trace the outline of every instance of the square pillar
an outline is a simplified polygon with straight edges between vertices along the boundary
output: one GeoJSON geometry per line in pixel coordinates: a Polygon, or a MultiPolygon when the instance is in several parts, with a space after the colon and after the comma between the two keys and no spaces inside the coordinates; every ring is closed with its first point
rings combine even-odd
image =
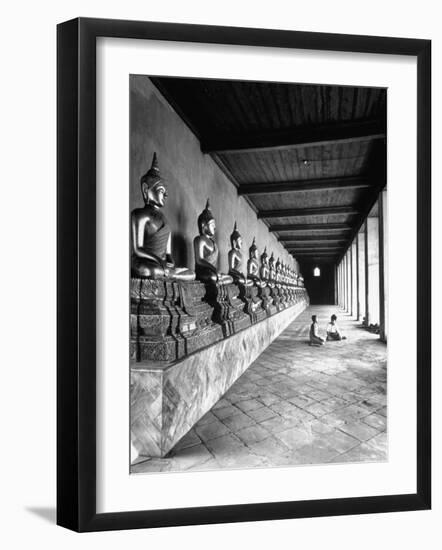
{"type": "Polygon", "coordinates": [[[380,338],[386,342],[388,333],[388,239],[387,216],[387,190],[385,189],[379,194],[379,269],[380,291],[380,338]]]}
{"type": "Polygon", "coordinates": [[[364,322],[364,318],[366,317],[366,299],[365,276],[365,222],[363,226],[358,233],[357,238],[357,253],[358,289],[358,321],[364,322]]]}
{"type": "Polygon", "coordinates": [[[366,236],[367,272],[368,276],[366,281],[367,293],[368,319],[367,321],[368,325],[373,324],[380,324],[380,289],[379,266],[379,219],[377,215],[375,216],[369,216],[366,221],[366,236]]]}
{"type": "Polygon", "coordinates": [[[351,246],[346,253],[347,263],[347,311],[351,316],[352,314],[352,288],[351,283],[352,279],[351,268],[351,246]]]}
{"type": "Polygon", "coordinates": [[[352,293],[352,316],[356,319],[358,314],[357,312],[358,296],[357,273],[357,251],[356,240],[354,240],[351,246],[351,271],[352,277],[351,281],[352,293]]]}

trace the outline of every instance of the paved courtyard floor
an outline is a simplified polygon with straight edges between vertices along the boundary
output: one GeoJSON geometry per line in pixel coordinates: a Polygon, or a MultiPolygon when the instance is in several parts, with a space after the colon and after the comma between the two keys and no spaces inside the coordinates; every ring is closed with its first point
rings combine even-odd
{"type": "Polygon", "coordinates": [[[387,461],[386,390],[386,345],[379,341],[379,337],[361,328],[359,324],[333,306],[311,306],[298,317],[258,358],[235,383],[224,396],[194,427],[164,459],[139,458],[131,468],[132,473],[141,473],[175,471],[198,471],[211,469],[283,466],[287,465],[387,461]],[[337,313],[339,326],[348,339],[340,342],[327,342],[323,347],[309,347],[308,336],[311,315],[316,314],[323,334],[331,313],[337,313]]]}

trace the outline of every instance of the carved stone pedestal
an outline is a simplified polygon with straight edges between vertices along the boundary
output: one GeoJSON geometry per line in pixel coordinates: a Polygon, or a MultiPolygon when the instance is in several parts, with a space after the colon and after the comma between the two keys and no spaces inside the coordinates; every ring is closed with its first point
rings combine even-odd
{"type": "Polygon", "coordinates": [[[260,288],[258,295],[262,301],[262,306],[268,316],[274,315],[277,311],[277,309],[273,302],[273,298],[271,295],[271,288],[267,285],[260,288]]]}
{"type": "Polygon", "coordinates": [[[273,303],[276,308],[277,311],[282,311],[284,308],[282,304],[281,303],[281,299],[279,291],[279,288],[276,286],[272,287],[271,288],[271,296],[273,300],[273,303]]]}
{"type": "Polygon", "coordinates": [[[221,325],[224,337],[227,337],[251,325],[251,318],[244,311],[245,304],[239,297],[240,290],[238,286],[233,283],[225,285],[206,283],[206,300],[213,308],[213,321],[221,325]]]}
{"type": "Polygon", "coordinates": [[[131,359],[137,361],[174,361],[222,339],[223,335],[219,327],[211,321],[213,310],[203,299],[205,292],[204,285],[198,282],[181,282],[131,278],[131,342],[130,351],[131,359]]]}
{"type": "Polygon", "coordinates": [[[250,286],[245,286],[240,283],[238,284],[240,291],[240,299],[245,303],[244,312],[250,316],[252,324],[256,323],[266,318],[267,315],[265,311],[262,307],[262,300],[258,297],[259,289],[256,285],[250,286]]]}
{"type": "Polygon", "coordinates": [[[286,293],[286,289],[284,285],[280,283],[278,286],[278,291],[280,303],[280,309],[285,309],[289,306],[288,301],[288,297],[286,293]]]}

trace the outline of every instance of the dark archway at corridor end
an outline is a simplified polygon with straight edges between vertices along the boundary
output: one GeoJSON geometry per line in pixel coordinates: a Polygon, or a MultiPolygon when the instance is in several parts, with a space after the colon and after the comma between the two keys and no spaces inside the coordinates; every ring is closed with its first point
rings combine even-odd
{"type": "Polygon", "coordinates": [[[304,283],[309,295],[311,305],[331,305],[335,303],[334,288],[335,283],[334,279],[335,275],[335,266],[331,263],[322,263],[302,262],[300,266],[304,279],[304,283]],[[314,270],[317,266],[320,271],[320,276],[314,276],[314,270]]]}

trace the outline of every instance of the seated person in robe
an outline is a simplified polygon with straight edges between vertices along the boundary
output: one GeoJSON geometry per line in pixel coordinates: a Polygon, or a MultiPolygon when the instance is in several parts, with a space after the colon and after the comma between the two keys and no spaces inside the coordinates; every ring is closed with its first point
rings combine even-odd
{"type": "Polygon", "coordinates": [[[337,318],[337,316],[333,314],[331,317],[331,321],[330,322],[327,326],[327,341],[338,341],[346,339],[346,336],[343,336],[338,327],[337,322],[336,324],[337,318]]]}
{"type": "Polygon", "coordinates": [[[325,339],[320,336],[319,335],[319,327],[317,321],[317,316],[313,314],[312,319],[312,323],[310,327],[310,345],[319,346],[324,345],[325,339]]]}

